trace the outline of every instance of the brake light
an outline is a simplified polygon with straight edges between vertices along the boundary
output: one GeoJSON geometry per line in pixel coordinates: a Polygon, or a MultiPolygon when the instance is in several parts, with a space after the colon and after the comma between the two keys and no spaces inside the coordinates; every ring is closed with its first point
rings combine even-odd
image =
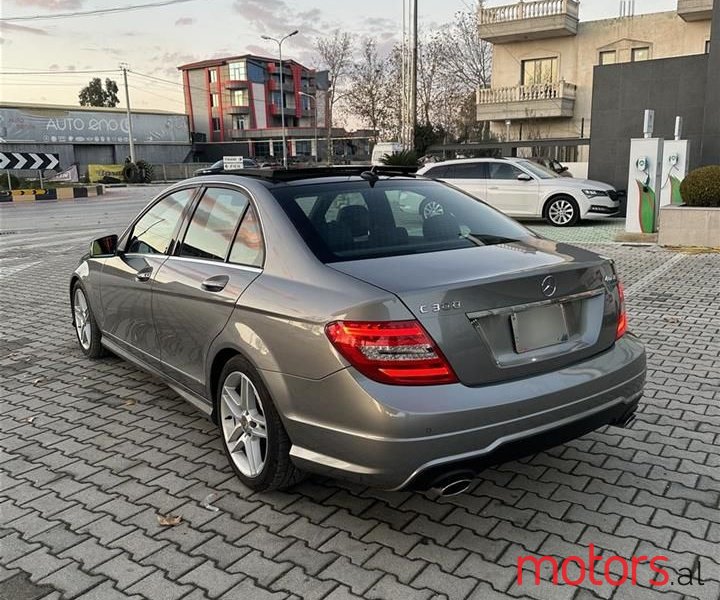
{"type": "Polygon", "coordinates": [[[445,358],[419,322],[413,320],[405,321],[358,322],[350,321],[338,321],[328,324],[325,329],[328,338],[341,355],[354,367],[369,378],[379,382],[398,385],[432,385],[454,383],[458,381],[454,372],[445,358]]]}
{"type": "Polygon", "coordinates": [[[617,287],[619,299],[619,311],[616,332],[616,340],[621,338],[627,331],[627,317],[626,313],[625,306],[624,292],[622,284],[618,281],[617,287]]]}

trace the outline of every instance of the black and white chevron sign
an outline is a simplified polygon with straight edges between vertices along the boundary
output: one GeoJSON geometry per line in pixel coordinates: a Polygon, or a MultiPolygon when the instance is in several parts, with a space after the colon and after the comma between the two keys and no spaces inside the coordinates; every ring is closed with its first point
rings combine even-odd
{"type": "Polygon", "coordinates": [[[11,170],[15,169],[52,170],[57,170],[59,163],[59,154],[43,153],[0,152],[0,169],[6,169],[11,170]]]}

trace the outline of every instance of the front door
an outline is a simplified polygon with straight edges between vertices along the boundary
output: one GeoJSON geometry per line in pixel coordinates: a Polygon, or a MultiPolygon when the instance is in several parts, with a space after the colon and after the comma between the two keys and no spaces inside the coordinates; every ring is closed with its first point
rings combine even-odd
{"type": "Polygon", "coordinates": [[[126,239],[122,240],[120,251],[117,255],[106,260],[103,268],[100,290],[104,312],[104,328],[103,335],[129,353],[154,367],[158,368],[160,354],[151,309],[151,292],[154,280],[160,268],[167,259],[170,247],[195,190],[190,188],[174,192],[160,199],[137,220],[126,239]]]}
{"type": "Polygon", "coordinates": [[[509,215],[516,216],[536,216],[539,197],[539,186],[537,180],[533,177],[528,181],[517,179],[521,176],[529,176],[524,171],[507,161],[494,161],[488,163],[487,199],[489,204],[509,215]]]}
{"type": "Polygon", "coordinates": [[[260,273],[264,259],[264,249],[258,219],[247,194],[237,188],[209,187],[204,192],[195,210],[182,240],[174,253],[160,268],[154,281],[152,306],[164,372],[182,385],[199,394],[204,394],[206,377],[205,368],[207,355],[211,344],[227,323],[241,294],[260,273]]]}

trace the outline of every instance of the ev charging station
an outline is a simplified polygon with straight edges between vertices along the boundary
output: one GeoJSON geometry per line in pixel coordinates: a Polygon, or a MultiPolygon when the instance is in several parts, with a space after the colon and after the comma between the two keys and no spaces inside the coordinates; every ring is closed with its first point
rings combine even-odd
{"type": "Polygon", "coordinates": [[[664,157],[662,165],[662,186],[659,207],[674,204],[678,205],[683,202],[680,190],[681,181],[688,175],[689,163],[690,141],[681,139],[683,120],[679,115],[676,119],[674,139],[665,141],[664,146],[664,157]]]}
{"type": "Polygon", "coordinates": [[[654,110],[645,110],[644,137],[631,140],[631,146],[627,195],[626,231],[632,233],[653,233],[657,231],[657,226],[659,211],[660,192],[662,187],[662,167],[664,140],[660,138],[653,138],[654,124],[654,110]]]}

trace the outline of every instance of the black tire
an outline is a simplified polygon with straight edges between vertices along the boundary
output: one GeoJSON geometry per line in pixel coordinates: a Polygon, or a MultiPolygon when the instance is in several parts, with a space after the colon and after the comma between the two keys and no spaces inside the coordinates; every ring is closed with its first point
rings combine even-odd
{"type": "Polygon", "coordinates": [[[139,176],[139,171],[135,163],[129,163],[124,166],[122,173],[124,178],[127,183],[137,183],[139,176]]]}
{"type": "MultiPolygon", "coordinates": [[[[235,356],[225,364],[219,378],[216,393],[216,415],[223,448],[231,468],[245,485],[255,491],[266,491],[286,489],[296,484],[304,478],[304,473],[293,464],[289,455],[291,443],[268,391],[256,370],[247,360],[240,356],[235,356]],[[225,426],[229,429],[241,427],[248,422],[242,421],[229,414],[223,405],[223,390],[227,383],[232,384],[232,378],[239,374],[247,378],[252,384],[259,400],[265,422],[266,437],[264,439],[265,459],[262,467],[257,474],[253,476],[242,472],[238,465],[238,453],[234,457],[229,446],[232,442],[228,441],[225,426]]],[[[246,425],[247,431],[253,431],[250,425],[246,425]]],[[[262,438],[258,441],[262,445],[262,438]]]]}
{"type": "Polygon", "coordinates": [[[107,351],[102,345],[101,341],[102,335],[91,308],[86,290],[78,280],[73,286],[70,298],[71,304],[71,309],[73,317],[72,322],[81,351],[88,357],[94,359],[101,358],[107,355],[107,351]],[[81,316],[81,312],[85,320],[84,327],[78,327],[78,320],[81,316]],[[78,302],[81,297],[84,300],[85,308],[83,308],[81,302],[78,302]]]}
{"type": "Polygon", "coordinates": [[[418,208],[419,213],[423,220],[429,219],[434,216],[442,215],[445,211],[443,205],[439,202],[435,200],[429,199],[424,199],[420,204],[418,208]]]}
{"type": "Polygon", "coordinates": [[[576,225],[580,220],[580,213],[578,205],[573,197],[566,195],[559,195],[552,198],[546,203],[543,216],[548,223],[557,227],[568,227],[576,225]]]}

